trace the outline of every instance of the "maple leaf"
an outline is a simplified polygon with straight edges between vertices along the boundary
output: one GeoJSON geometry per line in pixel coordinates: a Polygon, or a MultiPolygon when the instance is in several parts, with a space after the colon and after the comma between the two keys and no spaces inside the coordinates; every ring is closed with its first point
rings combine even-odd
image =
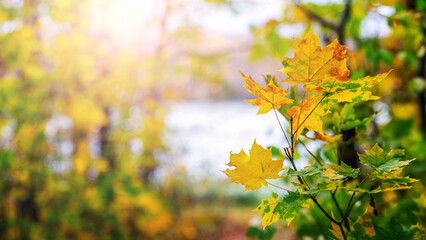
{"type": "Polygon", "coordinates": [[[312,188],[308,190],[303,190],[302,189],[301,194],[312,194],[320,192],[334,190],[340,187],[344,180],[334,180],[332,181],[323,182],[318,184],[317,184],[316,188],[312,188]]]}
{"type": "Polygon", "coordinates": [[[391,240],[398,239],[424,239],[424,233],[420,224],[418,224],[414,225],[407,229],[403,227],[403,225],[397,221],[395,217],[392,217],[388,224],[382,227],[373,223],[376,233],[375,239],[387,239],[391,240]]]}
{"type": "Polygon", "coordinates": [[[320,96],[312,96],[303,100],[300,106],[294,106],[286,112],[289,116],[293,118],[292,123],[292,128],[294,132],[295,137],[296,141],[300,135],[303,131],[305,127],[306,128],[311,131],[315,131],[319,133],[322,133],[323,126],[323,122],[321,117],[329,113],[322,108],[318,106],[321,100],[320,96]]]}
{"type": "Polygon", "coordinates": [[[260,205],[254,210],[262,213],[262,222],[263,228],[281,219],[286,219],[288,226],[291,222],[300,211],[301,207],[309,207],[308,201],[310,198],[306,195],[302,195],[298,192],[288,192],[288,194],[283,196],[283,198],[280,202],[278,194],[272,192],[271,197],[266,199],[263,199],[260,205]]]}
{"type": "Polygon", "coordinates": [[[323,96],[326,96],[326,100],[321,103],[324,104],[331,102],[353,102],[375,100],[381,99],[377,96],[374,96],[370,90],[374,86],[385,79],[389,74],[393,70],[389,70],[388,72],[376,75],[377,76],[368,76],[355,80],[346,79],[346,80],[331,78],[326,78],[320,82],[314,82],[305,84],[305,90],[308,91],[322,92],[323,96]]]}
{"type": "Polygon", "coordinates": [[[334,180],[335,179],[340,180],[344,179],[348,177],[355,178],[358,176],[360,170],[358,169],[354,169],[342,162],[341,161],[341,165],[333,164],[328,164],[326,165],[326,169],[324,173],[324,176],[334,180]]]}
{"type": "Polygon", "coordinates": [[[344,239],[343,234],[338,224],[337,224],[333,222],[331,223],[332,225],[332,229],[329,229],[330,231],[334,236],[335,237],[340,240],[343,240],[344,239]]]}
{"type": "Polygon", "coordinates": [[[345,46],[339,44],[337,39],[325,47],[321,48],[320,38],[310,29],[308,33],[301,39],[294,39],[294,57],[290,58],[286,57],[282,58],[283,69],[281,71],[289,76],[283,81],[285,82],[298,84],[303,82],[305,91],[320,93],[324,96],[327,96],[327,101],[323,101],[322,104],[330,102],[350,102],[376,100],[380,98],[373,95],[369,89],[387,77],[391,70],[385,73],[372,77],[368,76],[357,80],[349,80],[349,71],[346,65],[348,54],[345,46]]]}
{"type": "Polygon", "coordinates": [[[372,221],[374,208],[372,206],[368,205],[363,215],[358,217],[356,221],[356,223],[361,225],[366,235],[370,236],[372,237],[376,235],[374,227],[372,221]]]}
{"type": "Polygon", "coordinates": [[[272,160],[272,154],[271,149],[265,149],[254,141],[252,147],[249,151],[250,156],[248,155],[242,150],[237,154],[230,154],[230,161],[227,165],[230,167],[236,167],[233,169],[227,169],[223,171],[227,176],[231,178],[231,182],[238,183],[245,185],[245,190],[254,190],[259,189],[262,185],[267,186],[268,184],[266,179],[275,179],[281,177],[277,174],[283,170],[283,159],[279,160],[272,160]]]}
{"type": "Polygon", "coordinates": [[[296,171],[290,168],[288,170],[287,175],[290,176],[307,176],[316,175],[322,172],[325,169],[322,167],[315,167],[307,166],[303,169],[299,169],[301,170],[296,171]]]}
{"type": "Polygon", "coordinates": [[[402,168],[401,168],[394,171],[386,172],[381,172],[375,171],[370,174],[371,179],[374,180],[379,180],[383,183],[388,183],[394,185],[402,184],[406,184],[415,182],[419,181],[417,179],[413,179],[408,177],[405,177],[401,176],[402,168]]]}
{"type": "Polygon", "coordinates": [[[290,58],[286,57],[282,58],[283,69],[280,70],[289,76],[289,77],[283,81],[290,83],[297,83],[320,82],[327,78],[338,79],[345,79],[349,76],[349,71],[346,66],[346,62],[348,57],[346,47],[338,43],[337,39],[322,50],[319,36],[314,34],[311,28],[304,38],[294,40],[294,58],[290,58]]]}
{"type": "Polygon", "coordinates": [[[240,73],[244,80],[247,85],[242,85],[251,93],[258,97],[255,99],[245,100],[255,106],[259,106],[260,107],[257,114],[263,114],[268,112],[273,109],[278,109],[282,106],[285,106],[290,104],[294,101],[286,97],[289,91],[284,91],[282,87],[276,86],[271,80],[265,88],[260,85],[253,80],[250,76],[245,76],[241,71],[240,73]]]}
{"type": "Polygon", "coordinates": [[[405,151],[401,149],[392,150],[388,152],[384,152],[384,151],[377,143],[368,151],[366,151],[366,154],[358,154],[360,161],[364,165],[369,166],[379,171],[388,171],[395,170],[401,167],[408,165],[412,161],[416,159],[400,161],[401,158],[404,157],[405,151]]]}
{"type": "Polygon", "coordinates": [[[404,157],[405,151],[401,149],[389,150],[385,151],[376,144],[364,154],[358,154],[360,161],[366,168],[370,168],[371,170],[368,174],[369,180],[380,184],[374,188],[367,184],[367,188],[359,188],[358,186],[354,188],[350,186],[344,187],[346,189],[352,191],[374,193],[411,188],[408,184],[419,181],[408,177],[400,176],[404,166],[405,166],[415,159],[407,160],[400,160],[404,157]]]}
{"type": "Polygon", "coordinates": [[[267,226],[279,220],[280,218],[280,214],[275,211],[275,209],[280,200],[278,193],[272,192],[270,198],[263,199],[261,203],[254,211],[257,211],[262,213],[262,220],[263,230],[267,226]]]}

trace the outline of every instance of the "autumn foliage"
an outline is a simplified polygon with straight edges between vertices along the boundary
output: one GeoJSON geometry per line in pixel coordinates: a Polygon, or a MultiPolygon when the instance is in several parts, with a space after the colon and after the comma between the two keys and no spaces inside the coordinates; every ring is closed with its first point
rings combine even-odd
{"type": "Polygon", "coordinates": [[[251,78],[242,74],[246,89],[258,98],[246,101],[260,107],[258,114],[266,113],[272,110],[274,112],[287,144],[283,149],[286,158],[272,159],[272,150],[261,147],[255,141],[248,155],[242,150],[239,154],[231,153],[229,167],[224,172],[233,182],[243,184],[246,190],[255,190],[268,185],[288,192],[281,197],[273,191],[270,198],[264,199],[255,210],[262,213],[262,223],[264,228],[280,219],[286,219],[289,225],[303,207],[318,207],[329,220],[332,234],[339,239],[365,239],[375,236],[374,228],[371,224],[371,211],[376,211],[372,194],[411,188],[410,184],[418,180],[403,176],[402,171],[413,160],[405,160],[405,150],[384,150],[376,144],[364,154],[359,154],[359,162],[355,168],[347,165],[340,158],[336,163],[329,160],[321,161],[317,159],[317,163],[298,170],[295,164],[295,151],[301,135],[306,139],[312,139],[307,135],[311,130],[315,135],[315,139],[336,145],[342,140],[340,135],[330,136],[324,132],[322,119],[328,114],[336,113],[339,103],[347,102],[352,103],[380,99],[373,95],[371,88],[385,79],[391,70],[373,77],[369,76],[351,80],[346,64],[348,57],[346,47],[339,44],[337,40],[321,49],[320,38],[310,29],[304,38],[294,40],[294,58],[282,57],[283,71],[289,77],[282,81],[288,84],[302,84],[303,94],[298,96],[297,85],[286,91],[273,79],[266,79],[267,85],[264,89],[251,78]],[[372,199],[365,213],[354,222],[349,219],[356,195],[364,196],[368,193],[372,199]],[[333,197],[335,206],[339,209],[340,217],[325,209],[320,202],[320,192],[329,192],[333,197]],[[282,177],[290,177],[293,187],[281,187],[266,181],[270,179],[276,179],[282,177]],[[347,194],[346,203],[338,202],[334,196],[338,190],[347,194]],[[289,129],[285,130],[278,116],[277,111],[289,121],[289,129]],[[289,161],[292,168],[283,168],[283,161],[289,161]]]}

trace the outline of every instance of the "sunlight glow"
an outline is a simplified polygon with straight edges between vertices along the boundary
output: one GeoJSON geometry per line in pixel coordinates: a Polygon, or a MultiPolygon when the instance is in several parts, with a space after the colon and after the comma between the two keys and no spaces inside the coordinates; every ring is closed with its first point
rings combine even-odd
{"type": "Polygon", "coordinates": [[[132,45],[145,38],[159,34],[156,28],[158,15],[161,14],[162,10],[160,6],[164,6],[161,1],[145,0],[109,0],[103,1],[99,0],[95,0],[92,9],[92,30],[97,34],[99,34],[119,45],[132,45]]]}

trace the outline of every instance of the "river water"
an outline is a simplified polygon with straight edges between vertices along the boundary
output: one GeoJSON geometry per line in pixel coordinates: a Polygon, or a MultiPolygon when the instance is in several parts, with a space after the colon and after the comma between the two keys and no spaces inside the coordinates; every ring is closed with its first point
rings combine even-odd
{"type": "Polygon", "coordinates": [[[280,147],[284,145],[284,138],[273,111],[267,114],[256,115],[258,107],[255,107],[248,103],[241,100],[236,101],[204,102],[186,102],[173,105],[166,119],[166,125],[169,130],[166,140],[169,150],[169,161],[173,161],[173,165],[178,166],[185,166],[188,174],[193,177],[226,177],[220,170],[224,170],[229,160],[230,152],[237,153],[243,148],[247,152],[252,145],[255,138],[257,143],[265,147],[272,145],[280,147]]]}

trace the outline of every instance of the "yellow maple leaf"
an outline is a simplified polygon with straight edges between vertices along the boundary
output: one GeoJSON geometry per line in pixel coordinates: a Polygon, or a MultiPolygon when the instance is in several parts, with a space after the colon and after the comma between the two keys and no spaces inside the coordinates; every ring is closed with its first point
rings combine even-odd
{"type": "Polygon", "coordinates": [[[255,106],[259,106],[260,108],[256,114],[261,114],[266,113],[273,109],[278,109],[282,106],[292,104],[293,100],[286,97],[289,91],[284,91],[282,87],[276,86],[271,80],[268,85],[264,88],[253,80],[250,76],[246,76],[240,72],[244,80],[247,85],[242,85],[251,93],[258,97],[255,99],[245,100],[255,106]]]}
{"type": "Polygon", "coordinates": [[[283,159],[279,160],[272,160],[272,154],[270,149],[265,149],[254,141],[252,147],[249,151],[250,156],[245,153],[243,149],[239,154],[230,154],[230,161],[227,165],[230,167],[236,167],[233,169],[227,169],[223,171],[227,176],[231,178],[231,182],[238,183],[245,185],[245,190],[254,190],[259,189],[262,185],[267,186],[268,184],[266,179],[275,179],[281,177],[277,174],[283,170],[283,159]]]}
{"type": "Polygon", "coordinates": [[[322,50],[319,36],[313,33],[311,28],[304,38],[294,40],[294,58],[290,58],[286,57],[282,58],[283,69],[280,70],[289,76],[284,81],[290,83],[297,83],[320,82],[326,78],[343,79],[347,79],[349,72],[348,68],[346,67],[346,63],[348,56],[346,47],[338,43],[337,39],[322,50]]]}
{"type": "Polygon", "coordinates": [[[292,128],[294,132],[295,139],[297,140],[300,135],[303,131],[304,128],[306,128],[310,131],[315,131],[322,134],[323,124],[321,117],[328,113],[322,108],[318,106],[321,100],[320,96],[312,96],[302,101],[300,106],[294,106],[286,112],[289,116],[293,118],[292,123],[292,128]]]}
{"type": "Polygon", "coordinates": [[[386,78],[392,70],[389,70],[388,72],[376,75],[377,76],[368,76],[355,80],[349,80],[344,81],[329,79],[327,79],[320,83],[307,84],[306,89],[315,89],[315,91],[322,91],[327,93],[327,101],[333,100],[339,102],[355,102],[360,101],[377,100],[381,98],[373,95],[371,91],[368,90],[386,78]]]}

